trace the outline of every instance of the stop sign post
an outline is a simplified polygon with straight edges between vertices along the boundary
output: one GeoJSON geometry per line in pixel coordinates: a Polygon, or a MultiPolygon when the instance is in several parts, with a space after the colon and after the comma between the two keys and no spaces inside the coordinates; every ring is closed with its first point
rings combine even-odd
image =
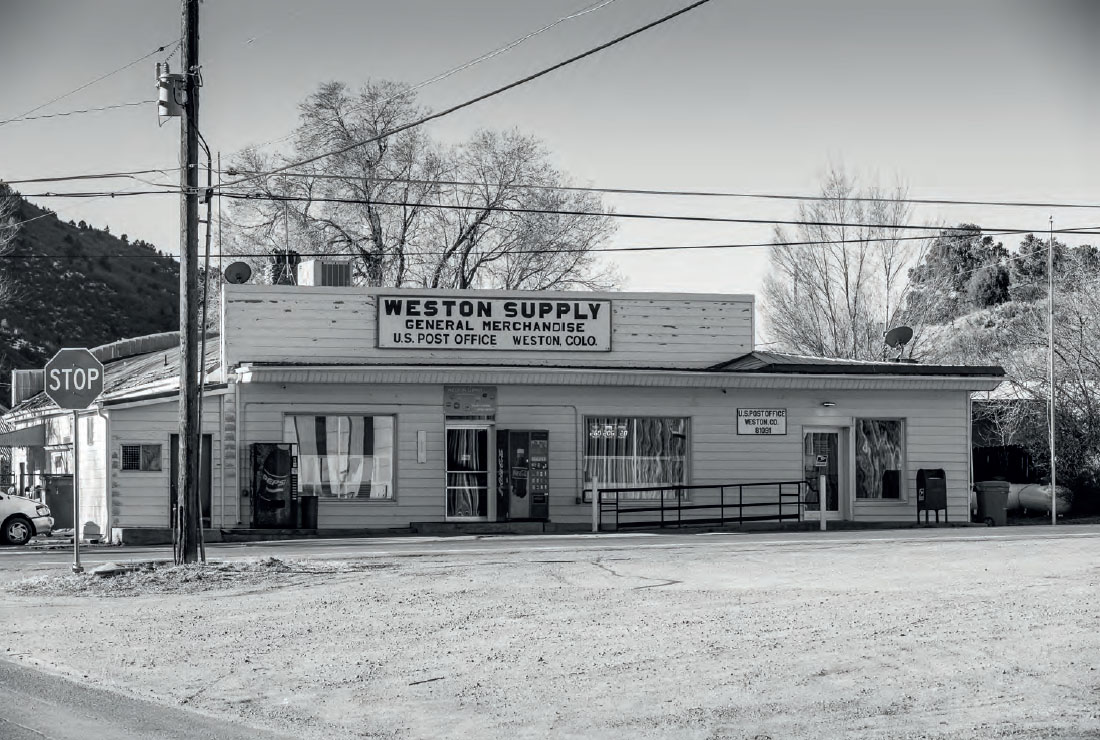
{"type": "Polygon", "coordinates": [[[104,369],[102,363],[86,348],[65,348],[58,351],[45,367],[45,393],[61,409],[72,410],[73,469],[74,557],[72,568],[74,573],[84,572],[80,562],[79,546],[80,534],[79,498],[79,460],[78,445],[79,429],[77,412],[88,407],[99,397],[103,389],[104,369]]]}

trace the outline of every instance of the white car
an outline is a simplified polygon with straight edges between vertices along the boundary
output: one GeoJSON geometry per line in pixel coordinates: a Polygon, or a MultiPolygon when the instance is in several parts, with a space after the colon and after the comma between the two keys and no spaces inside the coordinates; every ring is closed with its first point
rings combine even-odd
{"type": "Polygon", "coordinates": [[[54,520],[48,506],[33,499],[5,492],[0,495],[0,543],[12,545],[25,545],[34,535],[48,535],[52,530],[54,520]]]}

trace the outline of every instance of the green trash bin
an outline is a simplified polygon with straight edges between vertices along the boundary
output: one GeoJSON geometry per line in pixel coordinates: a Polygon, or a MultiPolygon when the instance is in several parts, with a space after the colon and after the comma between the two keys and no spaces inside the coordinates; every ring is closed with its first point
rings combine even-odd
{"type": "Polygon", "coordinates": [[[1007,522],[1007,503],[1009,491],[1009,483],[1002,481],[985,481],[976,483],[977,522],[983,522],[988,526],[1005,526],[1007,522]]]}

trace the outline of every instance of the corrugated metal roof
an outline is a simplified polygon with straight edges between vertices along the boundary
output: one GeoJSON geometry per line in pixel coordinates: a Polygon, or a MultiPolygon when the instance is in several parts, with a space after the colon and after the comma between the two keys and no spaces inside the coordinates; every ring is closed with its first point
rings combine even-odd
{"type": "Polygon", "coordinates": [[[890,376],[882,374],[855,374],[833,373],[828,375],[708,371],[690,370],[642,370],[619,368],[569,368],[480,366],[388,366],[366,365],[331,366],[296,366],[248,365],[237,370],[238,381],[245,383],[342,384],[527,385],[608,386],[743,389],[771,388],[828,390],[917,389],[966,390],[991,389],[999,383],[996,378],[973,376],[890,376]]]}
{"type": "Polygon", "coordinates": [[[972,396],[974,401],[1007,402],[1019,402],[1046,403],[1048,383],[1040,381],[1030,381],[1004,380],[994,390],[973,392],[972,396]]]}
{"type": "MultiPolygon", "coordinates": [[[[158,384],[168,384],[178,389],[179,363],[178,340],[175,346],[167,349],[130,356],[104,363],[104,388],[101,400],[116,399],[130,395],[142,388],[158,384]]],[[[45,393],[41,392],[17,405],[6,415],[10,416],[50,410],[58,408],[45,393]]],[[[220,370],[220,347],[216,336],[208,336],[206,350],[206,371],[208,379],[220,370]]],[[[173,333],[151,336],[164,339],[173,333]]],[[[126,340],[131,346],[143,346],[133,344],[133,340],[126,340]]]]}
{"type": "Polygon", "coordinates": [[[998,366],[935,365],[912,362],[887,362],[813,357],[802,355],[759,351],[755,351],[707,369],[711,371],[732,372],[819,374],[834,374],[918,376],[999,377],[1004,376],[1004,369],[998,366]]]}

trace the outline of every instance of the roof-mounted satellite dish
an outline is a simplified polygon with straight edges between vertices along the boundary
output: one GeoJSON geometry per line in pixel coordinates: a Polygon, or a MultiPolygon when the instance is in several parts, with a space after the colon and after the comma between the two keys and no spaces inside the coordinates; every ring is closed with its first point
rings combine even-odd
{"type": "Polygon", "coordinates": [[[885,333],[884,343],[893,348],[903,347],[912,339],[913,333],[913,329],[907,326],[898,326],[885,333]]]}
{"type": "Polygon", "coordinates": [[[224,278],[226,282],[233,284],[241,284],[247,282],[250,278],[252,274],[252,270],[248,264],[244,262],[234,262],[225,268],[224,273],[224,278]]]}

